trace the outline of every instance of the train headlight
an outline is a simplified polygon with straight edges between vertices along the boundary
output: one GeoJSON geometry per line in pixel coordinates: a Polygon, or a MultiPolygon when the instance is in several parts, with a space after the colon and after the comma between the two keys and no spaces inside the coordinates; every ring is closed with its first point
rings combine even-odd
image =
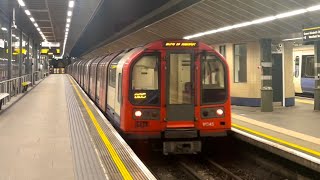
{"type": "Polygon", "coordinates": [[[132,115],[133,119],[140,120],[160,120],[160,109],[155,109],[151,108],[149,109],[133,109],[133,113],[132,115]]]}
{"type": "Polygon", "coordinates": [[[217,108],[216,113],[218,116],[222,116],[224,113],[225,112],[221,109],[218,109],[217,108]]]}
{"type": "Polygon", "coordinates": [[[225,112],[223,111],[225,111],[224,107],[207,107],[205,108],[201,108],[201,118],[205,119],[214,118],[223,118],[225,116],[225,112]]]}
{"type": "Polygon", "coordinates": [[[136,117],[141,117],[142,116],[142,112],[140,110],[136,110],[138,111],[134,111],[136,112],[134,113],[136,117]]]}

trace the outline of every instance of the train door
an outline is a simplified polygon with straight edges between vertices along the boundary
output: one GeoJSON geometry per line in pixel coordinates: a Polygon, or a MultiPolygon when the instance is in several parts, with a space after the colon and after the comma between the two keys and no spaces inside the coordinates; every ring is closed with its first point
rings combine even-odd
{"type": "Polygon", "coordinates": [[[166,61],[167,66],[166,77],[166,117],[167,121],[194,121],[194,88],[193,81],[194,77],[193,72],[194,57],[192,51],[168,51],[166,61]]]}
{"type": "Polygon", "coordinates": [[[273,97],[273,102],[282,102],[283,98],[283,77],[282,58],[282,54],[272,54],[272,59],[273,63],[272,70],[272,79],[273,97]]]}
{"type": "Polygon", "coordinates": [[[303,54],[302,56],[301,73],[301,85],[303,93],[313,93],[315,85],[315,78],[314,80],[315,74],[314,61],[314,57],[313,53],[311,56],[310,54],[306,55],[303,54]]]}

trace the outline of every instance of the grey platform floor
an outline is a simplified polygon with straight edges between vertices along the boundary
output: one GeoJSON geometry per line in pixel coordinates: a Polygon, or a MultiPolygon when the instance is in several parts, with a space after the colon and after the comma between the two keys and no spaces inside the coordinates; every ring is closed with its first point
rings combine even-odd
{"type": "Polygon", "coordinates": [[[312,100],[307,100],[305,99],[301,101],[298,97],[296,101],[296,106],[292,107],[274,107],[274,112],[261,112],[260,108],[250,107],[232,106],[232,123],[244,127],[248,128],[257,132],[262,133],[301,147],[300,149],[295,149],[297,150],[315,157],[320,159],[320,112],[313,110],[312,100]],[[310,151],[305,151],[301,148],[306,148],[310,151]]]}
{"type": "Polygon", "coordinates": [[[72,80],[68,75],[62,75],[58,74],[49,76],[22,98],[0,114],[0,180],[32,180],[58,180],[86,180],[121,179],[130,177],[124,174],[122,170],[127,167],[132,179],[155,179],[151,173],[139,159],[131,149],[114,129],[104,116],[100,115],[98,110],[90,100],[72,80]],[[111,155],[110,148],[106,148],[91,121],[88,112],[83,103],[86,102],[86,106],[91,110],[102,130],[110,141],[116,152],[111,155]],[[124,165],[121,170],[116,165],[115,154],[119,154],[119,159],[124,165]],[[83,102],[79,99],[82,97],[83,102]]]}
{"type": "Polygon", "coordinates": [[[43,81],[35,88],[19,101],[0,115],[0,179],[40,179],[74,179],[74,168],[71,149],[69,128],[68,123],[68,112],[66,100],[63,76],[51,75],[43,81]]]}

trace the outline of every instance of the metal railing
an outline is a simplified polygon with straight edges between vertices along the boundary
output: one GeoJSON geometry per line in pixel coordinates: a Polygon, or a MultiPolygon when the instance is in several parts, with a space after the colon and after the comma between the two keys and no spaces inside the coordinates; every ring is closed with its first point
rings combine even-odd
{"type": "Polygon", "coordinates": [[[39,77],[39,71],[37,71],[32,73],[32,75],[30,74],[8,80],[2,81],[0,83],[0,93],[8,93],[9,95],[4,99],[3,104],[5,104],[10,101],[12,97],[16,96],[21,93],[22,93],[23,86],[22,85],[23,82],[31,82],[30,86],[32,86],[36,83],[35,82],[41,79],[41,77],[39,77]]]}

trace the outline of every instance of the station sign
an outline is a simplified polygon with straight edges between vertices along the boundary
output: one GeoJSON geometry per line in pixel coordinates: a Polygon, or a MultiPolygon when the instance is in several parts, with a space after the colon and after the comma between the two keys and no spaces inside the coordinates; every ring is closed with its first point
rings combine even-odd
{"type": "Polygon", "coordinates": [[[60,42],[49,42],[45,41],[41,43],[41,46],[44,47],[58,47],[56,48],[60,47],[60,42]]]}
{"type": "Polygon", "coordinates": [[[50,48],[52,49],[46,48],[42,48],[40,52],[42,56],[43,55],[50,55],[54,54],[55,55],[59,55],[60,53],[60,49],[58,48],[50,48]]]}
{"type": "Polygon", "coordinates": [[[304,42],[315,41],[319,41],[320,39],[320,26],[316,27],[308,28],[303,29],[303,40],[304,42]]]}

